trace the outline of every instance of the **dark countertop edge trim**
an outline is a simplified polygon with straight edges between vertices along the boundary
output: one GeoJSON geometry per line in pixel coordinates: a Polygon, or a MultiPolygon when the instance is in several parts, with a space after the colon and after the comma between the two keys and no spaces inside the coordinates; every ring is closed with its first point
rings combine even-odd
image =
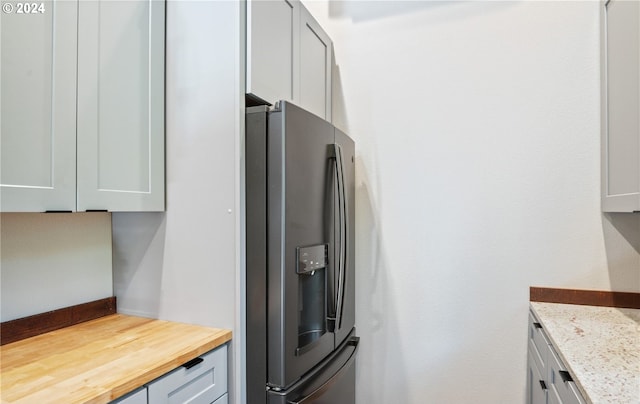
{"type": "Polygon", "coordinates": [[[59,309],[0,323],[0,346],[49,332],[116,313],[116,297],[112,296],[106,298],[59,309]]]}
{"type": "Polygon", "coordinates": [[[535,302],[570,304],[608,307],[640,309],[640,293],[628,292],[602,291],[573,289],[550,288],[544,287],[536,287],[532,286],[530,289],[530,301],[535,302]]]}

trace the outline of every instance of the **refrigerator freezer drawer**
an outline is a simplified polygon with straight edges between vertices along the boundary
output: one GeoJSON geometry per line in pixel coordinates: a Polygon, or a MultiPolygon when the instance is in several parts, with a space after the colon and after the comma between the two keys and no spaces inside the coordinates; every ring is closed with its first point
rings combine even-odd
{"type": "Polygon", "coordinates": [[[350,337],[338,352],[329,359],[321,364],[288,390],[284,391],[268,391],[268,404],[355,404],[355,360],[359,342],[359,337],[350,337]]]}

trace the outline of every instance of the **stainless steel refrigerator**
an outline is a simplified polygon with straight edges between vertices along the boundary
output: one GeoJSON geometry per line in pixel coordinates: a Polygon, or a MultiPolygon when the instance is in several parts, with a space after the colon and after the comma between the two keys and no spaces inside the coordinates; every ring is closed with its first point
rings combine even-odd
{"type": "Polygon", "coordinates": [[[354,142],[330,123],[289,102],[280,101],[272,110],[265,106],[248,107],[246,114],[246,344],[247,404],[310,404],[355,404],[355,361],[359,338],[355,336],[354,177],[354,142]]]}

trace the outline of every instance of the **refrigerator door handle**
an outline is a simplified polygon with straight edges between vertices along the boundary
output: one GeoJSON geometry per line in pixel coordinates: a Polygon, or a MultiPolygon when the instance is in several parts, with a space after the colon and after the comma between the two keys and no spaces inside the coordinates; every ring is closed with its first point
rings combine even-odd
{"type": "Polygon", "coordinates": [[[339,380],[343,373],[349,369],[355,359],[355,353],[357,349],[359,342],[359,337],[351,337],[347,344],[355,347],[354,352],[350,357],[338,371],[328,380],[310,394],[302,398],[294,400],[288,400],[286,404],[311,404],[320,397],[335,383],[339,380]]]}
{"type": "Polygon", "coordinates": [[[345,280],[346,276],[345,271],[347,248],[347,231],[348,215],[344,175],[344,163],[342,150],[339,144],[333,144],[333,152],[331,157],[335,159],[338,191],[338,209],[340,233],[339,255],[338,268],[339,268],[337,293],[335,297],[336,301],[335,305],[336,309],[335,317],[328,317],[333,324],[333,330],[341,328],[343,300],[344,300],[345,280]]]}

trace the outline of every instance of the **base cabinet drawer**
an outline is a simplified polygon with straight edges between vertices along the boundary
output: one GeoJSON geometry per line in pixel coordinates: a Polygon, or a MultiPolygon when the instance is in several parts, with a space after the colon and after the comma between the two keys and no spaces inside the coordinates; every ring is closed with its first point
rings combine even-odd
{"type": "Polygon", "coordinates": [[[555,351],[553,347],[549,346],[548,357],[548,361],[549,369],[548,374],[550,402],[566,404],[584,404],[585,402],[578,391],[574,381],[569,374],[567,370],[555,351]]]}
{"type": "Polygon", "coordinates": [[[111,404],[148,404],[147,393],[147,387],[142,387],[122,397],[111,402],[111,404]]]}
{"type": "Polygon", "coordinates": [[[109,403],[110,404],[175,404],[179,403],[200,404],[228,404],[227,385],[227,346],[223,345],[186,363],[180,367],[162,376],[132,392],[109,403]]]}
{"type": "Polygon", "coordinates": [[[584,404],[585,401],[565,366],[556,352],[542,325],[531,312],[529,316],[528,339],[527,389],[527,404],[584,404]]]}
{"type": "Polygon", "coordinates": [[[529,317],[529,348],[541,374],[546,374],[547,364],[546,351],[549,344],[550,343],[540,324],[530,312],[529,317]]]}
{"type": "Polygon", "coordinates": [[[187,403],[194,404],[211,404],[227,392],[227,350],[224,346],[188,362],[179,368],[148,384],[148,403],[153,404],[187,403]]]}

